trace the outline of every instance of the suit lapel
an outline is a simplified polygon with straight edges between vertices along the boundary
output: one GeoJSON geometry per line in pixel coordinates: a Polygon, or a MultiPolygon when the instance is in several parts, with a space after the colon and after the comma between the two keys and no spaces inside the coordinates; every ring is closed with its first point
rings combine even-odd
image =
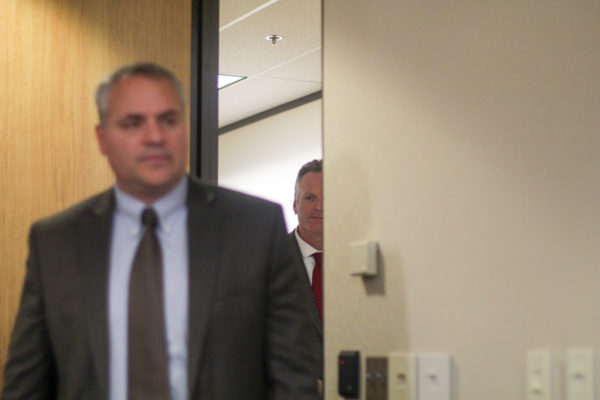
{"type": "MultiPolygon", "coordinates": [[[[201,186],[190,179],[188,193],[188,241],[189,263],[189,346],[188,350],[189,364],[189,377],[188,381],[190,386],[195,382],[201,357],[202,346],[205,340],[217,275],[216,271],[218,267],[222,234],[219,213],[214,204],[215,190],[209,186],[201,186]]],[[[89,310],[86,322],[94,364],[100,385],[106,392],[108,379],[108,315],[107,304],[109,259],[113,212],[115,206],[114,193],[110,190],[102,194],[90,207],[90,212],[81,220],[81,257],[82,297],[87,303],[85,309],[89,310]]]]}
{"type": "Polygon", "coordinates": [[[114,199],[112,189],[100,195],[90,208],[90,213],[82,219],[80,240],[81,240],[82,257],[80,261],[82,282],[82,299],[88,303],[84,309],[88,310],[86,323],[91,346],[93,361],[100,385],[106,392],[108,371],[107,363],[108,345],[108,326],[107,303],[109,250],[114,206],[114,199]]]}
{"type": "Polygon", "coordinates": [[[305,282],[305,285],[310,293],[310,299],[311,305],[310,310],[310,314],[313,325],[322,339],[323,334],[322,331],[322,323],[312,289],[312,288],[304,263],[302,254],[297,240],[295,236],[295,230],[289,234],[294,244],[294,248],[295,248],[300,261],[299,266],[301,269],[301,273],[303,277],[303,282],[305,282]]]}
{"type": "Polygon", "coordinates": [[[188,193],[188,240],[189,262],[189,346],[188,351],[189,363],[188,380],[190,387],[190,393],[194,393],[191,386],[196,380],[202,355],[202,349],[208,329],[207,327],[212,306],[221,251],[222,223],[218,207],[215,204],[215,189],[209,186],[202,186],[190,179],[188,193]]]}

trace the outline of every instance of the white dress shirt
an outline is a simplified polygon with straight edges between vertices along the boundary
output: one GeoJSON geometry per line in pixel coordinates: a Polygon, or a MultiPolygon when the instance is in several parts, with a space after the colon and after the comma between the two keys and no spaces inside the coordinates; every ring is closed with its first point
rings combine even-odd
{"type": "Polygon", "coordinates": [[[308,277],[312,286],[312,277],[313,271],[315,267],[315,259],[311,256],[316,252],[322,252],[316,249],[302,239],[298,233],[298,229],[294,229],[294,233],[297,241],[303,258],[303,260],[308,277]]]}

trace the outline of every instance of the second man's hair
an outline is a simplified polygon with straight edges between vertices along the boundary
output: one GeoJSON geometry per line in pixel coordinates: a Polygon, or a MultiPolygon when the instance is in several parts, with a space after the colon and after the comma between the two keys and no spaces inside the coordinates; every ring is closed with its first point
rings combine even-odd
{"type": "Polygon", "coordinates": [[[294,197],[295,201],[298,201],[299,189],[301,178],[306,174],[310,172],[322,172],[322,159],[319,160],[315,159],[311,161],[304,164],[300,169],[297,176],[295,183],[294,193],[294,197]]]}

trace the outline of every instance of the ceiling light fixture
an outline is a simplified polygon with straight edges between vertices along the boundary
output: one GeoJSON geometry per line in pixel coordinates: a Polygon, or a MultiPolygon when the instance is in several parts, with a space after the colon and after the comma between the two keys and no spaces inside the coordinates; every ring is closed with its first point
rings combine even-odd
{"type": "Polygon", "coordinates": [[[217,86],[219,90],[231,85],[242,80],[248,78],[245,76],[230,75],[224,74],[218,74],[218,79],[217,86]]]}
{"type": "Polygon", "coordinates": [[[277,42],[278,41],[282,40],[283,38],[282,36],[276,35],[275,34],[273,35],[266,36],[266,40],[267,40],[271,41],[274,46],[277,42]]]}

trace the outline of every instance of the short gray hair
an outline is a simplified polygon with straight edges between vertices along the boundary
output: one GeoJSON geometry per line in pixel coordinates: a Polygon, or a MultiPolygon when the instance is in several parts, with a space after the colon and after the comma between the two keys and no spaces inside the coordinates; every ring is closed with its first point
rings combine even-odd
{"type": "Polygon", "coordinates": [[[103,125],[105,124],[108,111],[108,97],[111,90],[118,82],[124,78],[134,76],[140,76],[152,79],[167,79],[173,86],[176,90],[183,109],[185,110],[185,91],[182,84],[172,72],[165,68],[156,64],[147,62],[137,63],[124,66],[116,70],[101,81],[96,90],[95,99],[99,117],[100,124],[103,125]]]}
{"type": "Polygon", "coordinates": [[[300,181],[304,175],[310,172],[322,172],[322,159],[315,159],[306,163],[301,167],[299,171],[295,182],[294,193],[294,197],[295,201],[298,201],[300,181]]]}

